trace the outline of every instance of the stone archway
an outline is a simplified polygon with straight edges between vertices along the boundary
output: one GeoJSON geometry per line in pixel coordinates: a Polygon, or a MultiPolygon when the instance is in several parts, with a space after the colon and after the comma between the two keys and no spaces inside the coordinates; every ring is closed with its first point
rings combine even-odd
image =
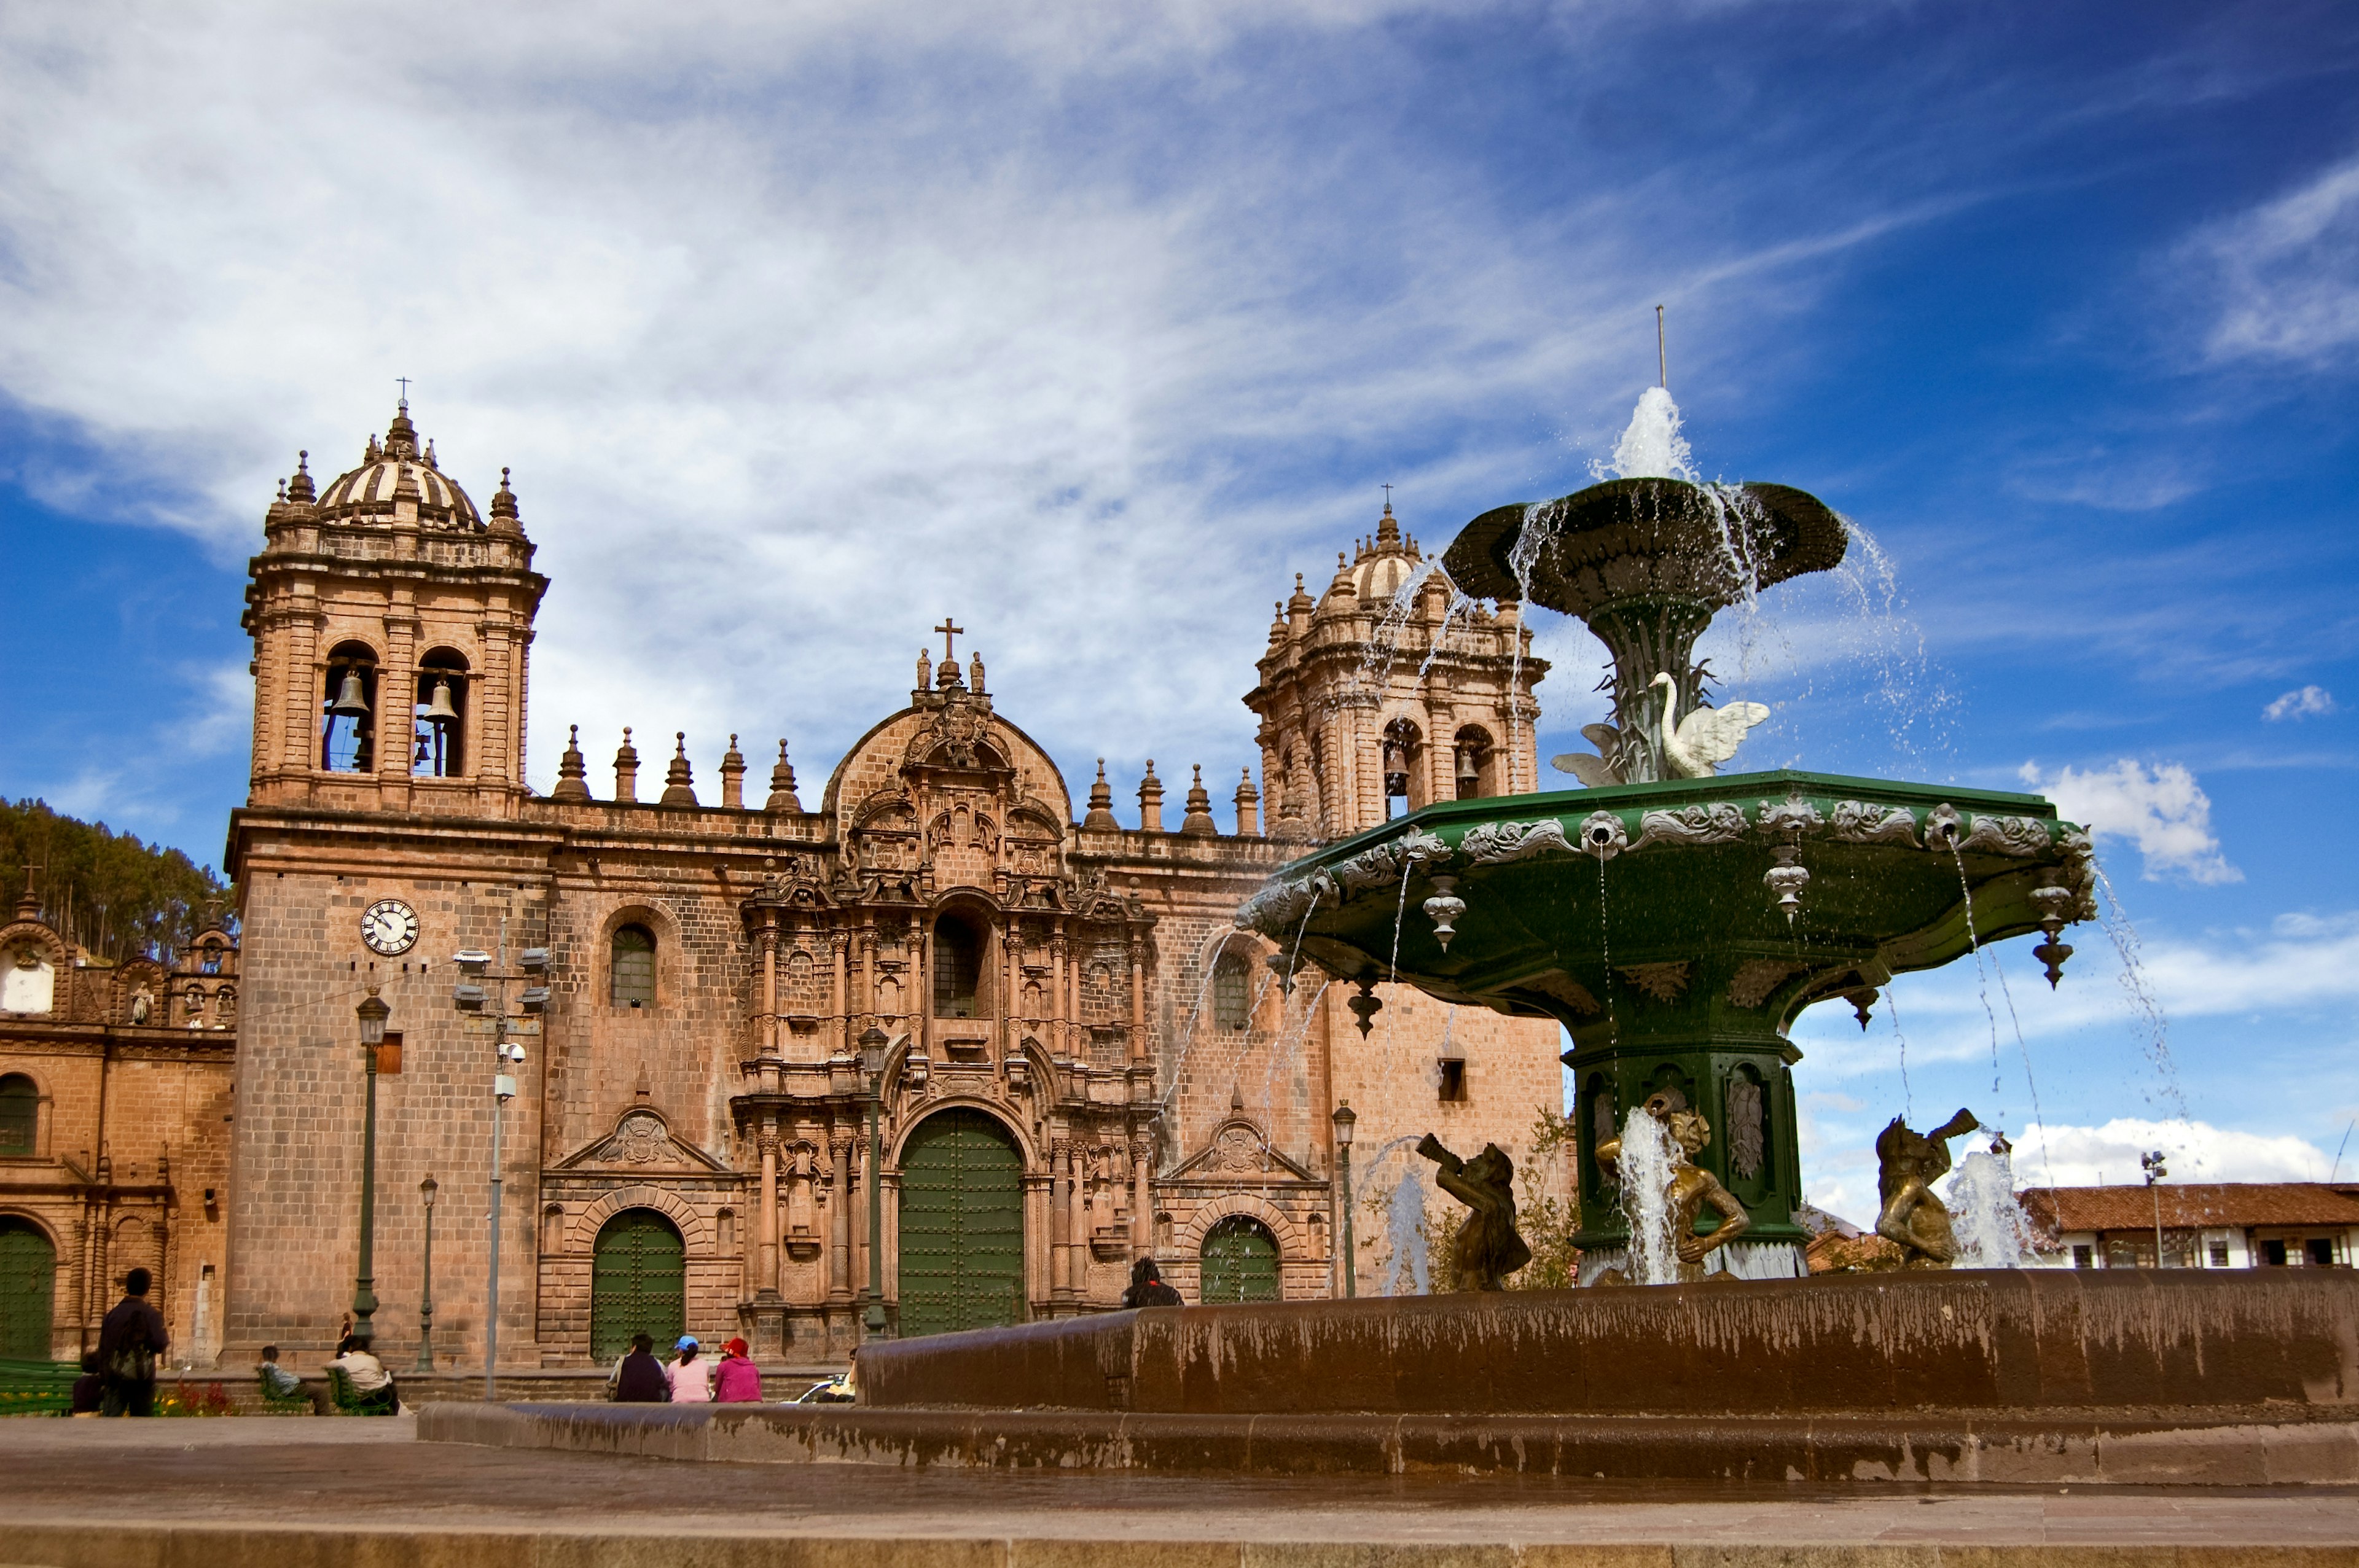
{"type": "Polygon", "coordinates": [[[591,1354],[599,1363],[610,1362],[628,1350],[633,1335],[647,1333],[659,1351],[666,1351],[685,1330],[685,1244],[679,1229],[665,1216],[649,1208],[627,1208],[616,1214],[599,1229],[594,1248],[592,1283],[591,1354]]]}
{"type": "Polygon", "coordinates": [[[1256,1219],[1233,1213],[1206,1229],[1200,1253],[1201,1270],[1199,1299],[1202,1305],[1282,1300],[1278,1243],[1269,1229],[1256,1219]]]}
{"type": "Polygon", "coordinates": [[[1022,1158],[1015,1141],[997,1119],[981,1110],[954,1106],[928,1116],[912,1130],[903,1147],[900,1175],[899,1268],[900,1333],[905,1336],[1014,1324],[1025,1317],[1022,1158]]]}
{"type": "Polygon", "coordinates": [[[56,1249],[48,1236],[31,1221],[16,1217],[0,1217],[0,1358],[46,1361],[50,1359],[56,1271],[56,1249]]]}

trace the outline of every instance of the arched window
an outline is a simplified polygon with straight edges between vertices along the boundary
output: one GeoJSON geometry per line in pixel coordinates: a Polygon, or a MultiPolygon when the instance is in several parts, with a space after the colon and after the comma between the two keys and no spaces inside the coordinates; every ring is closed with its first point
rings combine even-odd
{"type": "Polygon", "coordinates": [[[375,653],[364,644],[349,643],[338,645],[330,654],[321,705],[321,768],[329,771],[366,773],[374,768],[373,746],[377,678],[375,653]]]}
{"type": "Polygon", "coordinates": [[[1495,747],[1489,733],[1479,726],[1466,726],[1458,731],[1453,741],[1453,770],[1457,799],[1487,797],[1498,794],[1495,762],[1495,747]]]}
{"type": "Polygon", "coordinates": [[[1246,1029],[1249,1020],[1249,973],[1244,955],[1230,951],[1222,954],[1216,961],[1212,978],[1213,1019],[1216,1029],[1234,1032],[1246,1029]]]}
{"type": "Polygon", "coordinates": [[[934,1017],[962,1019],[976,1017],[976,1000],[982,966],[982,944],[978,934],[963,919],[949,914],[939,919],[934,929],[934,1017]]]}
{"type": "Polygon", "coordinates": [[[461,654],[447,649],[438,649],[425,655],[416,677],[413,708],[411,771],[414,776],[451,778],[463,774],[468,662],[461,654]]]}
{"type": "Polygon", "coordinates": [[[28,1157],[36,1154],[39,1100],[38,1087],[32,1078],[20,1073],[0,1076],[0,1157],[28,1157]]]}
{"type": "Polygon", "coordinates": [[[1206,1232],[1200,1253],[1201,1271],[1199,1298],[1203,1304],[1279,1300],[1278,1247],[1268,1228],[1252,1218],[1233,1215],[1218,1222],[1206,1232]]]}
{"type": "Polygon", "coordinates": [[[1424,753],[1421,733],[1416,725],[1405,718],[1387,724],[1383,738],[1383,775],[1387,818],[1412,811],[1427,802],[1417,776],[1423,764],[1424,753]]]}
{"type": "Polygon", "coordinates": [[[656,999],[656,940],[645,926],[629,925],[618,927],[612,935],[610,952],[610,999],[612,1005],[636,1007],[651,1006],[656,999]]]}

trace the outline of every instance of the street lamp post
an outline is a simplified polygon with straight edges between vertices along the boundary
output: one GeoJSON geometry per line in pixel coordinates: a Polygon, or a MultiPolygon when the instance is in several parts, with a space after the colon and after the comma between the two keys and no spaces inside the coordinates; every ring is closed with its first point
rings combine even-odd
{"type": "Polygon", "coordinates": [[[373,1337],[372,1317],[377,1304],[373,1287],[375,1119],[379,1049],[383,1043],[390,1009],[373,984],[356,1009],[360,1036],[364,1050],[366,1086],[363,1169],[361,1182],[359,1255],[353,1307],[353,1324],[352,1337],[364,1349],[370,1347],[373,1337]]]}
{"type": "Polygon", "coordinates": [[[419,1314],[420,1326],[420,1346],[417,1371],[429,1374],[433,1368],[431,1336],[433,1310],[431,1293],[432,1232],[434,1205],[439,1184],[429,1173],[420,1183],[419,1188],[424,1208],[424,1252],[419,1314]]]}
{"type": "Polygon", "coordinates": [[[888,1036],[874,1024],[860,1036],[860,1061],[866,1082],[868,1148],[867,1169],[869,1281],[864,1318],[865,1336],[872,1338],[886,1336],[887,1325],[882,1291],[881,1211],[881,1155],[879,1120],[882,1076],[888,1036]]]}
{"type": "Polygon", "coordinates": [[[1355,1258],[1350,1152],[1356,1117],[1346,1102],[1341,1102],[1332,1116],[1342,1192],[1342,1276],[1343,1294],[1347,1300],[1356,1297],[1355,1258]]]}
{"type": "Polygon", "coordinates": [[[2153,1202],[2158,1271],[2164,1266],[2163,1233],[2159,1212],[2159,1197],[2157,1183],[2168,1174],[2165,1152],[2158,1149],[2141,1155],[2141,1164],[2153,1202]]]}
{"type": "Polygon", "coordinates": [[[464,949],[453,956],[465,979],[453,991],[454,1005],[462,1011],[481,1012],[489,1000],[494,1016],[490,1022],[495,1052],[490,1189],[484,1376],[485,1402],[496,1401],[496,1366],[500,1294],[500,1249],[504,1185],[503,1132],[505,1105],[517,1094],[516,1071],[527,1056],[523,1046],[508,1040],[507,982],[521,978],[530,982],[518,1000],[525,1015],[538,1015],[545,1011],[549,992],[543,980],[549,962],[546,947],[527,948],[518,956],[522,974],[506,972],[507,921],[500,922],[498,969],[494,969],[495,955],[477,949],[464,949]],[[482,982],[492,981],[489,992],[482,982]]]}

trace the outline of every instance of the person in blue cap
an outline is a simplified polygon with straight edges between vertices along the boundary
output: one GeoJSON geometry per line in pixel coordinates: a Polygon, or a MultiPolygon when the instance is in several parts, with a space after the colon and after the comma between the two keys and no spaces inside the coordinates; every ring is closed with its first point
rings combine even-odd
{"type": "Polygon", "coordinates": [[[699,1341],[692,1336],[683,1335],[676,1342],[677,1358],[665,1368],[670,1390],[670,1403],[711,1402],[712,1364],[699,1357],[699,1341]]]}

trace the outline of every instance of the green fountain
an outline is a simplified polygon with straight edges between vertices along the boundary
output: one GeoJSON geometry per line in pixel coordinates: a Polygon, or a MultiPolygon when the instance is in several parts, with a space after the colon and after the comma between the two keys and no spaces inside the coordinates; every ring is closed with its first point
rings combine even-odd
{"type": "Polygon", "coordinates": [[[1310,964],[1360,989],[1350,1003],[1365,1033],[1383,1003],[1372,988],[1397,979],[1450,1002],[1560,1021],[1573,1040],[1583,1279],[1625,1263],[1628,1227],[1613,1166],[1596,1154],[1649,1098],[1701,1113],[1712,1134],[1695,1160],[1743,1203],[1751,1225],[1713,1256],[1738,1277],[1781,1278],[1802,1272],[1799,1155],[1788,1028],[1805,1007],[1848,1000],[1864,1026],[1877,990],[1897,974],[1950,964],[1984,944],[2038,929],[2051,985],[2072,949],[2060,940],[2065,924],[2096,915],[2090,838],[2038,796],[1786,771],[1716,775],[1767,709],[1753,702],[1710,708],[1694,645],[1717,613],[1776,583],[1840,565],[1850,542],[1844,522],[1814,496],[1785,486],[1624,477],[1546,503],[1499,507],[1473,519],[1445,554],[1444,568],[1464,593],[1540,604],[1581,618],[1612,653],[1614,722],[1586,728],[1597,752],[1556,759],[1584,788],[1439,804],[1325,849],[1283,871],[1239,912],[1238,924],[1270,937],[1287,973],[1310,964]]]}

